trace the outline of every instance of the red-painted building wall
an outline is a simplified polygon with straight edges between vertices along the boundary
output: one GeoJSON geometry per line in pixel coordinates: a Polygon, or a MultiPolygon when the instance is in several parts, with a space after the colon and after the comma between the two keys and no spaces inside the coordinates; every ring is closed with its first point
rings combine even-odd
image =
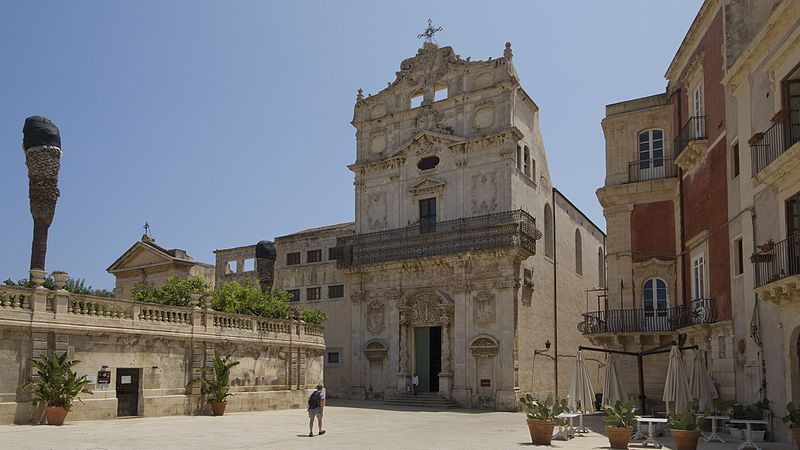
{"type": "Polygon", "coordinates": [[[654,258],[662,260],[675,260],[675,220],[674,205],[672,201],[662,201],[658,202],[635,204],[631,216],[631,256],[633,262],[642,262],[654,258]]]}
{"type": "MultiPolygon", "coordinates": [[[[715,301],[718,321],[731,319],[730,266],[730,252],[728,228],[727,189],[727,140],[719,137],[725,132],[725,96],[721,80],[723,76],[723,17],[721,9],[696,48],[696,55],[702,55],[705,126],[709,148],[706,156],[690,174],[681,174],[681,220],[683,228],[681,232],[684,300],[691,301],[691,261],[686,242],[704,232],[708,233],[706,261],[709,296],[715,301]]],[[[684,87],[685,73],[673,84],[680,87],[673,96],[676,130],[680,130],[689,118],[692,86],[684,87]]]]}

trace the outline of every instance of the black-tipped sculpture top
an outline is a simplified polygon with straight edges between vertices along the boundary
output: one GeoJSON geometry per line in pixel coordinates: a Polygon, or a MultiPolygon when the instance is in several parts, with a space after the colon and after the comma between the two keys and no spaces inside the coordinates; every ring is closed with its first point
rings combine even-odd
{"type": "Polygon", "coordinates": [[[43,145],[47,145],[61,147],[61,143],[59,130],[53,122],[46,118],[39,116],[31,116],[26,119],[23,128],[23,146],[26,150],[30,148],[43,145]]]}
{"type": "Polygon", "coordinates": [[[256,257],[260,259],[276,259],[276,251],[273,242],[265,240],[261,240],[263,241],[258,242],[255,249],[256,257]]]}

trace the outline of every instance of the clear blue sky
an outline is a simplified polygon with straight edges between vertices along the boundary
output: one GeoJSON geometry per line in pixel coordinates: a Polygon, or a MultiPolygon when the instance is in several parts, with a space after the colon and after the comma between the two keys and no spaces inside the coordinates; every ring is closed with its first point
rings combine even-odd
{"type": "Polygon", "coordinates": [[[353,220],[353,176],[346,167],[355,157],[354,128],[350,125],[357,88],[376,93],[392,81],[402,59],[413,56],[422,43],[416,38],[430,18],[445,29],[436,36],[440,45],[451,45],[463,58],[501,57],[505,42],[510,40],[523,86],[541,108],[541,126],[554,184],[601,226],[605,223],[594,192],[604,182],[604,142],[600,122],[607,104],[664,91],[664,73],[702,1],[524,1],[503,3],[480,1],[327,2],[207,1],[14,1],[0,2],[0,221],[0,279],[27,277],[32,231],[21,131],[25,117],[36,114],[51,118],[61,130],[64,151],[59,185],[61,195],[50,234],[46,269],[61,269],[98,287],[113,288],[114,281],[104,269],[140,237],[147,220],[159,244],[182,248],[198,260],[213,263],[213,249],[250,244],[304,228],[353,220]]]}

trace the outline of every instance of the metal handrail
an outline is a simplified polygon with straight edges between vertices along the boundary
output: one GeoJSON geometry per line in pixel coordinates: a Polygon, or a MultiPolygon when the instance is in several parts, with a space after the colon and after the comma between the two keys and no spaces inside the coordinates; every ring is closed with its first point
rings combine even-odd
{"type": "Polygon", "coordinates": [[[664,157],[632,161],[628,163],[628,183],[653,180],[661,179],[672,178],[677,177],[677,169],[675,163],[675,158],[672,156],[666,156],[664,157]]]}
{"type": "Polygon", "coordinates": [[[700,324],[710,324],[716,322],[716,311],[713,299],[695,299],[687,305],[655,309],[628,309],[606,310],[583,313],[583,321],[578,324],[578,330],[584,334],[634,332],[669,332],[685,327],[700,324]]]}
{"type": "Polygon", "coordinates": [[[784,109],[778,112],[772,119],[773,125],[765,131],[761,133],[756,133],[749,141],[751,149],[752,176],[756,176],[760,172],[792,146],[800,140],[800,108],[784,109]]]}
{"type": "Polygon", "coordinates": [[[760,287],[790,276],[800,274],[800,233],[795,233],[784,240],[774,244],[770,242],[762,246],[763,250],[754,254],[751,260],[754,265],[756,287],[760,287]]]}
{"type": "Polygon", "coordinates": [[[690,141],[703,139],[707,139],[706,126],[706,116],[691,116],[683,126],[677,135],[674,141],[674,152],[677,157],[688,145],[690,141]]]}
{"type": "Polygon", "coordinates": [[[535,253],[535,241],[541,237],[541,232],[536,229],[535,219],[524,210],[509,211],[431,223],[422,223],[396,229],[339,237],[332,254],[340,267],[446,254],[464,251],[474,251],[518,245],[535,253]]]}

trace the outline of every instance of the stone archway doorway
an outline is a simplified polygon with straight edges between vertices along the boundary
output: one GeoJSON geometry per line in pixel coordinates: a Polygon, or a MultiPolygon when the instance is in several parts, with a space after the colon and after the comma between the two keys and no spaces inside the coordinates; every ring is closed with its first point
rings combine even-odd
{"type": "Polygon", "coordinates": [[[447,300],[436,292],[428,291],[413,295],[402,301],[399,306],[400,324],[400,363],[399,378],[400,386],[409,386],[411,374],[416,372],[420,379],[420,392],[436,392],[449,399],[452,385],[451,325],[453,321],[453,303],[447,300]]]}

